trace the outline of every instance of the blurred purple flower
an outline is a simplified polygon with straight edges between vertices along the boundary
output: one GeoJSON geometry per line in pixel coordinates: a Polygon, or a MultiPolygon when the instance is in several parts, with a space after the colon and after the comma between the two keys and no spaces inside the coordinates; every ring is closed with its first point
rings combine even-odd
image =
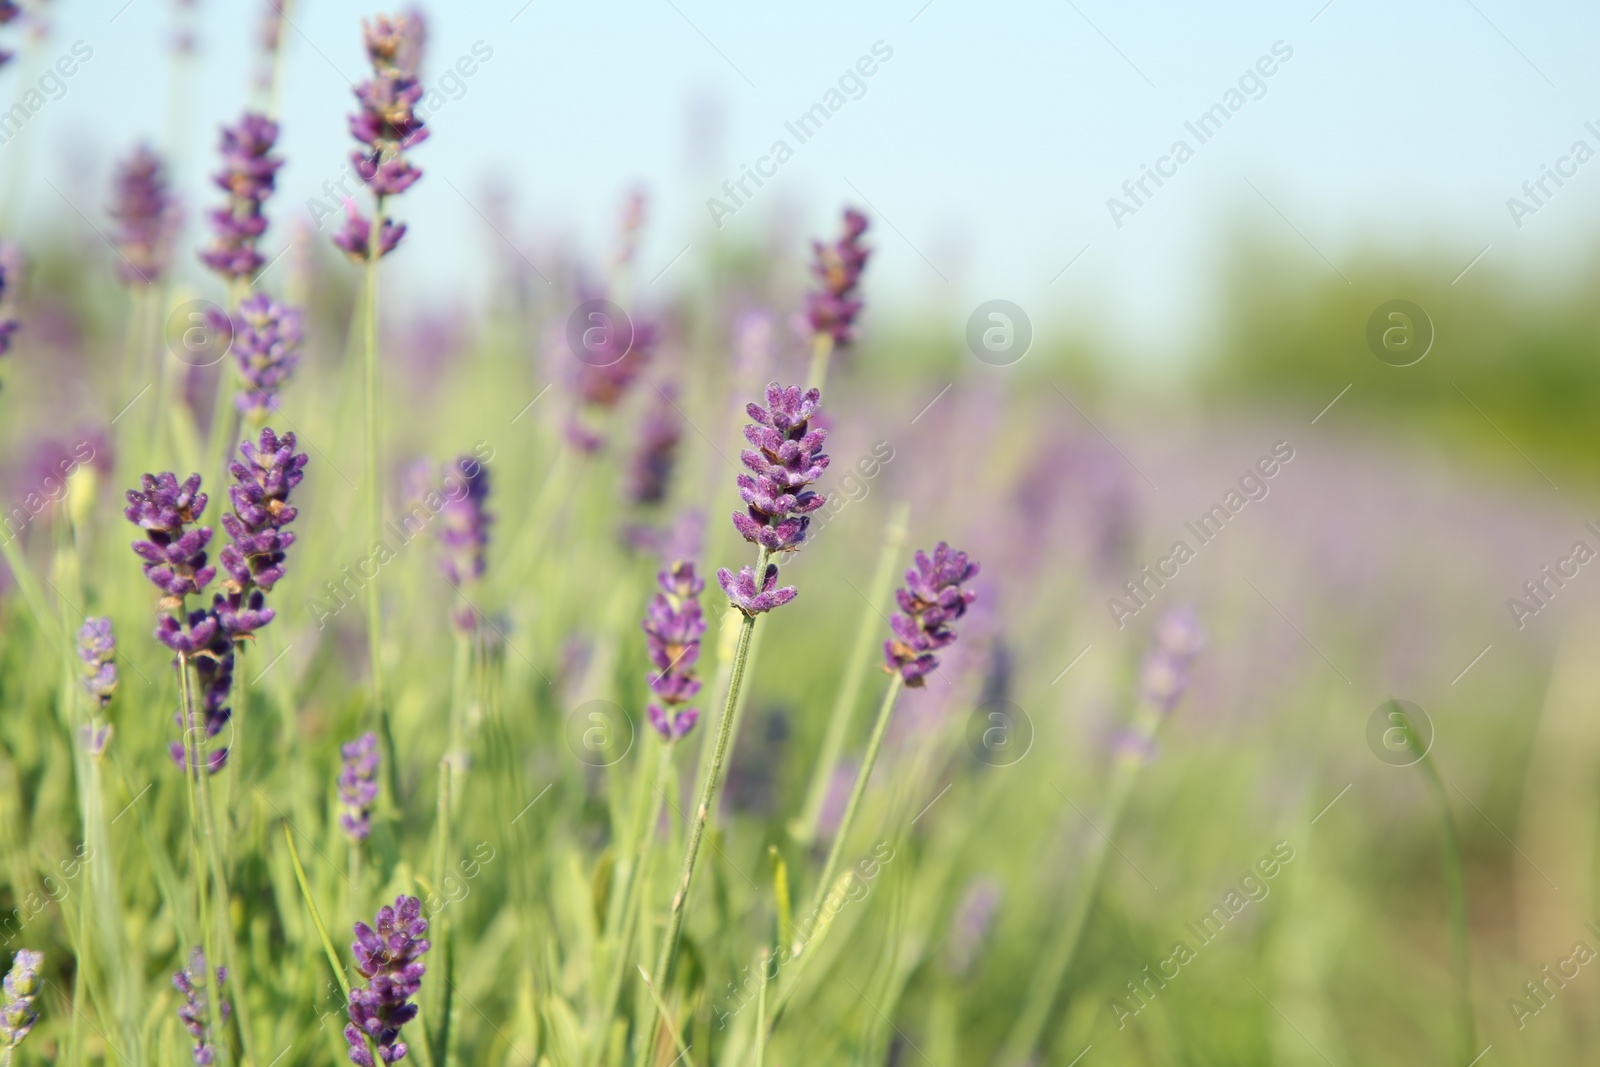
{"type": "Polygon", "coordinates": [[[491,485],[487,466],[471,456],[461,456],[446,469],[446,484],[458,478],[462,489],[445,494],[446,503],[440,515],[441,522],[439,539],[445,551],[439,563],[448,582],[457,588],[480,579],[486,568],[486,552],[489,539],[488,528],[494,517],[485,509],[491,485]]]}
{"type": "Polygon", "coordinates": [[[178,222],[178,207],[170,190],[166,169],[160,157],[142,144],[116,170],[110,215],[117,224],[113,240],[122,258],[118,273],[125,283],[156,284],[164,277],[170,258],[171,245],[178,222]]]}
{"type": "Polygon", "coordinates": [[[813,241],[814,260],[810,268],[820,287],[807,295],[806,306],[807,323],[814,335],[830,335],[836,345],[844,346],[854,340],[854,322],[862,307],[862,301],[854,296],[871,251],[861,244],[861,238],[869,226],[865,215],[854,209],[847,209],[843,216],[843,231],[838,241],[832,244],[813,241]]]}
{"type": "Polygon", "coordinates": [[[950,972],[960,978],[968,973],[982,951],[992,928],[1002,900],[1003,888],[998,879],[985,875],[973,879],[966,887],[952,915],[945,961],[950,972]]]}
{"type": "Polygon", "coordinates": [[[421,915],[421,901],[416,897],[400,895],[392,908],[386,905],[378,910],[374,927],[358,921],[354,927],[356,939],[352,946],[358,972],[368,980],[368,988],[351,990],[349,998],[349,1022],[344,1031],[351,1061],[361,1067],[376,1067],[365,1039],[371,1037],[384,1064],[392,1064],[404,1058],[409,1048],[400,1038],[402,1027],[416,1016],[418,1008],[409,1000],[419,992],[425,966],[419,959],[431,946],[423,937],[429,924],[421,915]]]}
{"type": "Polygon", "coordinates": [[[12,965],[3,980],[3,1003],[0,1007],[0,1048],[8,1062],[19,1044],[24,1040],[38,1019],[34,1004],[41,987],[39,972],[44,963],[44,953],[35,950],[21,949],[14,956],[12,965]]]}
{"type": "Polygon", "coordinates": [[[219,148],[224,167],[214,175],[215,184],[229,195],[228,204],[209,213],[215,236],[212,245],[199,255],[204,264],[224,277],[229,279],[252,278],[266,262],[255,246],[269,224],[262,211],[265,200],[274,192],[276,173],[283,164],[283,158],[271,155],[279,130],[277,123],[261,114],[246,111],[235,126],[222,128],[219,148]]]}
{"type": "MultiPolygon", "coordinates": [[[[357,175],[375,197],[378,215],[382,216],[384,199],[404,192],[422,176],[404,153],[425,141],[429,132],[414,109],[424,92],[417,75],[426,34],[424,24],[414,14],[362,20],[364,42],[374,75],[353,88],[360,109],[349,118],[349,131],[361,146],[350,156],[357,175]]],[[[350,256],[364,262],[374,250],[368,249],[369,238],[358,237],[354,232],[361,218],[347,202],[347,228],[333,239],[350,256]]],[[[404,232],[404,226],[391,228],[386,217],[375,255],[384,256],[397,245],[404,232]]]]}
{"type": "Polygon", "coordinates": [[[257,292],[241,302],[233,322],[233,342],[231,350],[246,388],[235,396],[235,405],[240,413],[257,422],[278,409],[280,390],[299,362],[298,349],[302,340],[301,311],[275,303],[265,293],[257,292]]]}
{"type": "Polygon", "coordinates": [[[1205,644],[1205,636],[1192,609],[1184,605],[1168,611],[1157,623],[1152,647],[1141,665],[1138,691],[1143,700],[1164,714],[1171,712],[1188,688],[1191,678],[1193,662],[1205,644]]]}
{"type": "Polygon", "coordinates": [[[605,445],[605,434],[587,425],[584,415],[602,417],[616,408],[653,357],[660,333],[657,323],[641,317],[632,319],[630,332],[609,329],[586,335],[584,355],[571,363],[572,387],[581,407],[568,419],[565,430],[569,443],[580,452],[593,453],[605,445]]]}
{"type": "Polygon", "coordinates": [[[230,472],[236,484],[229,488],[233,511],[220,519],[233,543],[220,550],[219,561],[228,576],[223,583],[223,593],[215,595],[212,609],[223,632],[231,639],[243,638],[271,622],[276,613],[264,605],[264,596],[283,575],[287,548],[294,544],[295,534],[282,529],[297,517],[297,509],[287,501],[291,490],[301,482],[308,455],[295,452],[296,439],[292,431],[278,437],[270,427],[262,428],[257,444],[245,439],[239,450],[243,460],[230,463],[230,472]]]}
{"type": "Polygon", "coordinates": [[[642,627],[647,637],[648,656],[656,671],[649,676],[648,685],[666,708],[651,702],[647,715],[651,724],[666,741],[678,741],[694,727],[699,713],[695,707],[680,708],[699,692],[701,684],[694,670],[700,650],[700,640],[707,627],[697,598],[704,588],[704,581],[697,577],[693,562],[679,561],[657,574],[660,590],[648,606],[642,627]]]}
{"type": "MultiPolygon", "coordinates": [[[[346,218],[345,225],[331,239],[353,262],[365,263],[370,255],[371,221],[358,210],[352,197],[344,200],[346,218]]],[[[380,259],[394,250],[406,232],[406,224],[397,224],[385,216],[380,227],[378,238],[380,259]]]]}
{"type": "Polygon", "coordinates": [[[110,619],[105,617],[87,617],[78,633],[78,653],[84,665],[83,685],[102,710],[109,704],[117,688],[118,676],[115,661],[116,643],[110,619]]]}
{"type": "Polygon", "coordinates": [[[639,436],[629,469],[629,497],[635,505],[657,505],[666,498],[682,435],[682,419],[674,402],[675,388],[668,384],[657,389],[657,395],[640,425],[639,436]]]}
{"type": "MultiPolygon", "coordinates": [[[[199,1067],[209,1067],[215,1060],[215,1035],[208,1033],[209,997],[208,985],[210,973],[202,950],[196,947],[192,952],[189,965],[173,975],[173,985],[186,998],[178,1010],[179,1018],[195,1042],[192,1052],[193,1062],[199,1067]]],[[[215,974],[217,996],[226,980],[226,967],[217,967],[215,974]]],[[[225,1023],[231,1013],[231,1004],[221,999],[218,1006],[219,1016],[225,1023]]]]}
{"type": "Polygon", "coordinates": [[[341,800],[345,808],[340,820],[342,828],[353,841],[363,841],[369,836],[371,813],[378,794],[377,773],[380,760],[376,735],[370,731],[340,747],[343,761],[338,782],[341,800]]]}
{"type": "Polygon", "coordinates": [[[899,673],[908,687],[922,687],[927,675],[939,665],[933,652],[953,644],[957,636],[949,625],[965,614],[967,608],[976,598],[976,592],[960,588],[979,573],[979,565],[969,561],[966,553],[952,550],[946,542],[939,542],[931,558],[921,550],[914,556],[915,566],[905,572],[906,586],[895,593],[902,612],[890,619],[895,637],[884,644],[885,670],[899,673]]]}

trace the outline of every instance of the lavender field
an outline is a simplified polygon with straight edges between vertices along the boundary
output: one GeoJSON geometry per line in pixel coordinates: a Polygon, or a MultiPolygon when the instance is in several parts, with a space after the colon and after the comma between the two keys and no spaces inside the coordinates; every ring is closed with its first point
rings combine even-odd
{"type": "MultiPolygon", "coordinates": [[[[698,8],[624,13],[591,97],[544,93],[595,40],[590,13],[510,3],[381,13],[334,2],[0,0],[0,970],[0,1063],[625,1067],[1583,1063],[1600,1030],[1600,487],[1597,267],[1578,141],[1491,207],[1495,226],[1401,240],[1378,206],[1367,237],[1334,243],[1310,165],[1228,154],[1285,109],[1324,115],[1304,78],[1359,78],[1355,2],[1274,20],[1197,72],[1177,59],[1178,27],[1144,39],[1103,8],[1060,22],[1024,6],[993,17],[1048,27],[1131,82],[1183,84],[1174,148],[1132,169],[1094,113],[1072,113],[1085,169],[1108,181],[1085,222],[1051,208],[1003,249],[1050,264],[1029,291],[945,222],[1004,202],[959,187],[986,159],[966,146],[884,195],[897,158],[918,159],[934,111],[903,83],[943,79],[971,17],[945,0],[859,23],[810,70],[813,25],[757,67],[744,21],[698,8]],[[692,80],[809,86],[745,123],[736,149],[716,149],[717,108],[691,93],[683,174],[653,160],[649,108],[622,69],[644,56],[692,80]],[[1184,280],[1153,232],[1200,192],[1236,210],[1184,280]],[[1530,261],[1546,213],[1570,212],[1556,271],[1530,261]]],[[[1484,41],[1497,76],[1556,85],[1517,45],[1484,41]]],[[[1453,204],[1467,193],[1415,170],[1405,196],[1453,204]]],[[[1390,174],[1372,157],[1342,176],[1352,190],[1390,174]]]]}

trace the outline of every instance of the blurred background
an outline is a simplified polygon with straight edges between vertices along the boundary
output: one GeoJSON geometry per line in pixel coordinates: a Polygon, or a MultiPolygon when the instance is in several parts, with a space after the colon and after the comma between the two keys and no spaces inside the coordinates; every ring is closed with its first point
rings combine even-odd
{"type": "MultiPolygon", "coordinates": [[[[1116,833],[1084,939],[1041,1034],[1036,1063],[1576,1063],[1600,1032],[1600,773],[1599,455],[1593,427],[1600,410],[1600,114],[1585,46],[1600,29],[1594,6],[1502,3],[966,4],[951,0],[767,8],[678,0],[617,5],[475,0],[427,8],[424,179],[395,206],[411,231],[384,268],[385,477],[488,445],[501,518],[482,606],[506,624],[497,663],[509,712],[526,711],[527,781],[576,781],[537,847],[586,859],[551,908],[573,910],[598,844],[596,786],[553,740],[612,621],[647,596],[649,568],[617,547],[626,435],[551,529],[565,558],[503,558],[554,462],[568,412],[561,334],[576,300],[616,253],[627,198],[645,194],[628,308],[664,323],[662,373],[683,386],[681,466],[651,547],[698,513],[708,568],[736,564],[728,457],[747,387],[806,373],[798,326],[812,239],[833,240],[843,205],[871,220],[860,338],[830,372],[832,478],[885,445],[893,460],[832,491],[848,502],[785,572],[803,596],[772,623],[730,772],[725,911],[747,933],[771,921],[764,893],[742,883],[800,805],[892,505],[908,504],[912,545],[948,539],[984,562],[980,604],[948,678],[897,711],[875,824],[919,822],[920,849],[831,964],[867,993],[832,980],[793,1014],[780,1062],[992,1063],[1038,980],[1039,947],[1080,885],[1139,662],[1163,611],[1192,604],[1209,641],[1116,833]],[[1443,812],[1460,837],[1478,1061],[1458,1048],[1443,812]],[[1292,857],[1211,948],[1186,928],[1285,848],[1292,857]],[[1438,786],[1381,740],[1387,701],[1420,707],[1438,786]],[[1027,755],[997,762],[971,740],[999,705],[1026,727],[1027,755]],[[1200,950],[1155,996],[1133,990],[1180,939],[1200,950]],[[979,352],[994,300],[1027,345],[979,352]],[[795,127],[820,102],[829,114],[814,130],[795,127]]],[[[53,0],[41,3],[0,83],[0,233],[27,252],[27,285],[10,293],[25,328],[4,368],[0,490],[21,501],[56,454],[92,439],[117,493],[144,461],[181,466],[185,448],[109,447],[135,390],[105,375],[126,339],[107,210],[115,164],[142,142],[164,154],[184,212],[167,302],[224,297],[189,250],[202,241],[217,130],[260,96],[263,3],[53,0]],[[67,52],[83,61],[10,127],[4,109],[67,52]]],[[[261,284],[309,307],[305,359],[284,400],[326,470],[302,530],[304,569],[279,602],[292,714],[321,774],[359,717],[360,612],[324,617],[359,514],[350,325],[360,278],[327,241],[339,221],[352,83],[366,76],[357,3],[299,0],[284,7],[277,98],[283,156],[261,284]]],[[[392,576],[390,661],[412,681],[395,709],[400,729],[430,730],[449,672],[408,658],[447,637],[446,587],[414,558],[392,576]]],[[[111,490],[101,489],[98,565],[131,663],[161,676],[111,490]]],[[[48,826],[51,804],[23,799],[52,765],[21,717],[5,726],[21,805],[48,826]]],[[[463,1062],[518,1062],[522,1001],[485,977],[468,991],[507,1012],[510,1050],[484,1037],[463,1062]]],[[[703,1026],[746,960],[746,945],[704,953],[703,1026]]],[[[430,812],[432,755],[417,755],[400,819],[430,812]]],[[[20,673],[32,647],[10,596],[6,658],[20,673]]],[[[203,431],[215,376],[181,380],[203,431]]],[[[52,683],[0,682],[19,707],[48,698],[52,683]]],[[[288,757],[258,774],[289,789],[288,757]]],[[[30,530],[27,550],[43,561],[51,540],[30,530]]]]}

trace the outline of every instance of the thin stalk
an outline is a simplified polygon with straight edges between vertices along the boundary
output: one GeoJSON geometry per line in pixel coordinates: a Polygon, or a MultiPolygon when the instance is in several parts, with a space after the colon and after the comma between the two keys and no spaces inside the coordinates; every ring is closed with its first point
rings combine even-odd
{"type": "Polygon", "coordinates": [[[760,978],[758,987],[757,1010],[757,1027],[755,1057],[755,1067],[764,1067],[764,1061],[767,1033],[767,996],[768,976],[771,954],[769,949],[763,948],[760,960],[760,978]]]}
{"type": "MultiPolygon", "coordinates": [[[[378,263],[379,243],[383,213],[383,197],[377,197],[369,235],[366,264],[366,299],[364,303],[365,493],[366,526],[369,546],[377,546],[381,537],[381,502],[378,447],[379,401],[377,354],[378,263]]],[[[365,587],[373,703],[379,721],[386,774],[393,802],[399,806],[398,779],[392,732],[383,695],[381,661],[381,612],[377,575],[365,587]]]]}
{"type": "Polygon", "coordinates": [[[1135,719],[1134,732],[1141,743],[1129,747],[1116,758],[1108,786],[1106,806],[1099,829],[1090,843],[1080,887],[1065,919],[1041,955],[1021,1011],[996,1062],[1002,1067],[1020,1067],[1029,1059],[1043,1029],[1060,986],[1071,965],[1095,895],[1117,825],[1145,761],[1140,753],[1154,738],[1164,718],[1157,709],[1142,703],[1135,719]]]}
{"type": "MultiPolygon", "coordinates": [[[[440,914],[434,916],[433,941],[441,956],[447,959],[451,950],[449,918],[442,913],[448,900],[445,894],[444,880],[452,837],[452,773],[453,755],[440,760],[436,812],[435,846],[433,864],[435,893],[440,894],[440,914]]],[[[433,984],[438,988],[430,1010],[429,1041],[424,1041],[429,1047],[430,1058],[441,1067],[445,1064],[448,1047],[451,1003],[451,984],[447,982],[433,984]],[[436,1011],[438,1018],[436,1023],[431,1021],[436,1011]]]]}
{"type": "Polygon", "coordinates": [[[1470,939],[1465,890],[1464,868],[1460,838],[1442,779],[1409,719],[1404,719],[1408,744],[1417,755],[1419,769],[1439,808],[1443,834],[1443,877],[1452,941],[1460,1048],[1460,1062],[1466,1063],[1478,1054],[1470,975],[1470,939]]]}
{"type": "MultiPolygon", "coordinates": [[[[187,765],[185,769],[191,822],[193,853],[191,869],[196,885],[200,912],[202,949],[208,974],[202,976],[212,992],[207,998],[208,1029],[225,1063],[231,1059],[220,1013],[220,996],[215,981],[217,925],[212,922],[211,905],[217,903],[208,891],[206,866],[202,866],[202,858],[212,860],[214,852],[209,820],[209,809],[203,798],[203,785],[205,776],[204,726],[196,721],[193,693],[189,673],[189,655],[179,652],[180,697],[187,765]]],[[[216,877],[220,866],[212,862],[208,868],[222,908],[227,908],[227,895],[221,888],[224,883],[216,877]]]]}
{"type": "Polygon", "coordinates": [[[831,357],[835,348],[832,333],[823,332],[814,335],[811,360],[807,383],[808,388],[815,388],[821,391],[824,387],[831,357]]]}
{"type": "MultiPolygon", "coordinates": [[[[689,1048],[684,1041],[680,1029],[648,973],[641,966],[638,968],[655,1010],[665,1022],[675,1047],[679,1050],[679,1059],[685,1067],[694,1067],[694,1062],[689,1053],[689,1048]]],[[[653,1044],[646,1050],[646,1054],[654,1054],[653,1044]]]]}
{"type": "Polygon", "coordinates": [[[893,581],[895,565],[906,539],[909,506],[901,502],[893,509],[860,619],[853,647],[840,683],[801,814],[790,830],[798,844],[809,846],[816,837],[817,827],[838,763],[852,714],[858,702],[860,690],[880,633],[881,616],[876,606],[886,601],[893,581]]]}
{"type": "MultiPolygon", "coordinates": [[[[757,616],[748,614],[742,618],[732,661],[729,681],[714,747],[706,770],[686,848],[678,887],[672,899],[667,928],[663,937],[654,973],[661,981],[666,981],[673,962],[695,869],[707,822],[717,797],[717,788],[727,752],[757,616]]],[[[658,1001],[643,1031],[647,1049],[652,1049],[660,1011],[658,1001]]],[[[765,574],[769,553],[764,547],[759,550],[755,571],[757,576],[765,574]]]]}
{"type": "Polygon", "coordinates": [[[807,914],[814,915],[819,911],[836,872],[846,842],[859,811],[859,807],[871,775],[896,702],[904,686],[904,677],[896,671],[884,694],[863,761],[842,819],[833,841],[821,876],[813,893],[812,907],[807,914]]]}

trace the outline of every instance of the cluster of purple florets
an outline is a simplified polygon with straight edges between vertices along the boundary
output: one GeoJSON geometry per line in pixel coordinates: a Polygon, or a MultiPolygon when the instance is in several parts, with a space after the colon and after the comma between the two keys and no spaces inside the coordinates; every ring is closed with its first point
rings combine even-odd
{"type": "Polygon", "coordinates": [[[952,550],[945,542],[939,542],[932,556],[919,550],[914,557],[915,566],[905,571],[906,585],[895,593],[901,611],[890,619],[894,637],[884,645],[886,671],[899,674],[908,687],[924,686],[926,676],[939,666],[935,651],[951,645],[957,636],[950,626],[965,614],[967,608],[976,598],[976,593],[961,586],[979,573],[979,564],[969,561],[966,553],[952,550]]]}
{"type": "Polygon", "coordinates": [[[866,216],[853,208],[844,212],[842,236],[834,244],[813,241],[814,258],[811,269],[820,287],[806,295],[806,318],[813,335],[830,335],[834,344],[842,346],[854,340],[854,323],[864,304],[855,294],[871,251],[860,242],[869,225],[866,216]]]}
{"type": "Polygon", "coordinates": [[[239,412],[258,423],[279,408],[279,392],[298,364],[302,332],[301,311],[272,301],[265,293],[258,292],[242,300],[233,321],[233,341],[231,350],[245,388],[235,395],[235,406],[239,412]]]}
{"type": "MultiPolygon", "coordinates": [[[[824,505],[826,498],[809,488],[827,468],[830,458],[820,451],[828,431],[810,424],[820,405],[820,391],[771,383],[766,390],[767,407],[749,403],[746,410],[753,422],[745,427],[745,437],[753,447],[740,453],[742,462],[751,473],[738,475],[738,487],[747,511],[732,514],[733,525],[746,540],[759,546],[765,555],[793,551],[803,544],[810,521],[809,514],[824,505]]],[[[777,587],[778,567],[769,562],[760,576],[747,565],[736,575],[726,568],[719,569],[717,579],[735,607],[750,616],[791,602],[797,594],[795,587],[777,587]]]]}
{"type": "Polygon", "coordinates": [[[338,783],[341,801],[345,809],[340,818],[341,826],[353,841],[363,841],[369,836],[371,825],[371,814],[378,795],[377,773],[379,766],[378,742],[375,734],[369,732],[341,746],[342,765],[338,783]]]}
{"type": "Polygon", "coordinates": [[[657,574],[660,590],[649,604],[642,627],[647,637],[648,656],[655,669],[649,676],[649,686],[660,702],[648,705],[648,719],[665,741],[677,741],[689,733],[698,720],[699,709],[685,706],[699,691],[702,685],[694,670],[700,652],[701,638],[707,627],[697,598],[704,588],[704,581],[697,577],[692,562],[680,561],[657,574]]]}
{"type": "MultiPolygon", "coordinates": [[[[186,611],[186,598],[203,592],[218,572],[206,552],[214,531],[199,522],[208,502],[197,473],[180,483],[172,472],[141,477],[141,489],[128,491],[125,517],[144,531],[144,539],[133,543],[133,550],[144,562],[144,574],[163,593],[156,637],[194,667],[200,688],[199,707],[207,738],[214,738],[228,721],[235,645],[272,621],[275,612],[263,600],[284,573],[285,551],[294,541],[294,534],[284,529],[298,514],[288,502],[289,493],[301,481],[307,456],[296,453],[293,433],[278,436],[265,427],[256,445],[247,440],[239,446],[243,462],[236,461],[229,467],[236,484],[229,489],[234,510],[221,520],[232,541],[218,557],[226,576],[208,608],[186,611]]],[[[228,751],[224,748],[209,753],[208,764],[213,774],[222,767],[228,751]]],[[[174,741],[171,753],[180,766],[187,766],[185,744],[174,741]]]]}
{"type": "MultiPolygon", "coordinates": [[[[173,984],[184,997],[184,1003],[177,1009],[180,1020],[195,1042],[192,1052],[193,1062],[199,1067],[208,1067],[214,1062],[216,1054],[215,1036],[208,1032],[209,1003],[207,999],[212,993],[208,988],[208,967],[202,950],[195,948],[188,966],[173,975],[173,984]]],[[[215,972],[215,995],[219,995],[227,976],[226,967],[218,967],[215,972]]],[[[220,1000],[218,1006],[219,1017],[225,1022],[231,1013],[231,1004],[225,1000],[220,1000]]]]}
{"type": "Polygon", "coordinates": [[[215,235],[212,245],[200,253],[201,262],[227,279],[253,278],[266,262],[256,245],[268,226],[262,207],[275,188],[276,173],[283,164],[282,158],[271,154],[279,133],[278,124],[263,115],[246,112],[235,126],[223,128],[219,148],[223,163],[222,169],[214,175],[215,184],[228,194],[228,203],[212,211],[209,216],[215,235]]]}
{"type": "Polygon", "coordinates": [[[166,168],[160,157],[146,146],[139,146],[116,170],[110,214],[116,224],[113,239],[120,256],[119,275],[124,283],[152,285],[162,280],[168,266],[179,214],[176,200],[171,192],[166,168]]]}
{"type": "MultiPolygon", "coordinates": [[[[415,15],[381,16],[363,24],[364,41],[374,76],[354,88],[360,109],[350,117],[350,133],[360,145],[350,156],[357,175],[377,200],[380,217],[383,199],[405,192],[422,174],[405,153],[426,139],[429,132],[415,110],[424,93],[418,75],[422,45],[422,26],[415,15]]],[[[392,252],[404,235],[405,227],[382,217],[375,257],[371,248],[371,224],[349,199],[345,200],[346,226],[334,237],[334,243],[359,263],[392,252]]]]}
{"type": "Polygon", "coordinates": [[[344,1028],[351,1061],[361,1067],[376,1067],[366,1040],[371,1039],[383,1064],[392,1064],[404,1058],[409,1048],[400,1038],[402,1027],[416,1016],[418,1008],[409,1000],[419,992],[425,967],[420,958],[431,946],[423,937],[429,924],[421,915],[421,901],[416,897],[400,895],[392,908],[386,905],[378,911],[374,927],[358,921],[354,927],[356,939],[352,946],[358,972],[368,980],[368,988],[351,990],[349,1000],[350,1023],[344,1028]]]}
{"type": "Polygon", "coordinates": [[[1139,678],[1139,693],[1144,701],[1164,714],[1173,709],[1189,686],[1194,662],[1205,643],[1205,635],[1192,609],[1182,605],[1166,613],[1157,624],[1153,644],[1142,663],[1139,678]]]}

